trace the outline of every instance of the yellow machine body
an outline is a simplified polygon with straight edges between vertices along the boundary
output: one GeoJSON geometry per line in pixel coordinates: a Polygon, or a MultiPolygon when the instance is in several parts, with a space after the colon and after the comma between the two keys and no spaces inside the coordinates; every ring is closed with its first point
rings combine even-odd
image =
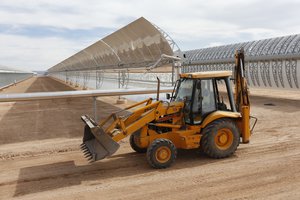
{"type": "MultiPolygon", "coordinates": [[[[228,85],[227,92],[231,101],[231,109],[216,110],[206,115],[201,119],[201,123],[187,123],[186,116],[186,100],[182,101],[173,100],[169,102],[163,101],[155,101],[150,98],[128,107],[121,111],[112,114],[106,119],[97,123],[87,116],[83,116],[82,118],[86,125],[83,147],[90,156],[92,161],[100,160],[114,153],[119,147],[117,143],[123,139],[133,134],[138,133],[134,139],[135,145],[142,149],[147,149],[152,143],[158,139],[166,139],[172,142],[177,149],[195,149],[200,147],[203,135],[203,131],[209,127],[213,129],[212,124],[221,119],[230,120],[238,129],[239,135],[243,143],[248,143],[250,138],[250,125],[249,121],[250,115],[250,105],[248,95],[247,84],[242,72],[239,72],[244,62],[243,54],[236,54],[236,71],[238,72],[235,76],[235,95],[233,101],[233,92],[228,85]],[[99,150],[95,149],[96,145],[101,146],[99,150]],[[105,138],[100,140],[100,135],[105,138]],[[104,153],[100,153],[97,151],[104,151],[104,153]],[[121,113],[125,114],[122,117],[121,113]]],[[[204,80],[216,79],[218,80],[224,78],[230,86],[229,79],[233,73],[229,71],[211,71],[209,72],[187,73],[180,75],[180,79],[204,80]]],[[[220,126],[221,128],[215,134],[215,141],[221,150],[231,143],[231,134],[228,128],[220,126]]],[[[161,155],[168,154],[169,150],[163,149],[161,155]]],[[[155,154],[158,159],[162,158],[158,154],[155,154]]]]}

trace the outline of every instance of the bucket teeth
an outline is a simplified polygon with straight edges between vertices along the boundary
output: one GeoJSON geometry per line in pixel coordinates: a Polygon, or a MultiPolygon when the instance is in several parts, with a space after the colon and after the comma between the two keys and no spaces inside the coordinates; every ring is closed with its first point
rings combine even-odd
{"type": "Polygon", "coordinates": [[[82,151],[84,155],[85,154],[90,154],[90,151],[87,149],[86,149],[82,151]]]}
{"type": "Polygon", "coordinates": [[[86,153],[91,152],[87,149],[84,149],[82,152],[85,154],[86,153]]]}
{"type": "Polygon", "coordinates": [[[86,153],[83,154],[85,155],[91,155],[91,153],[90,152],[86,152],[86,153]]]}
{"type": "Polygon", "coordinates": [[[86,149],[82,151],[84,152],[82,153],[85,153],[90,152],[88,151],[90,150],[86,149]]]}
{"type": "Polygon", "coordinates": [[[89,151],[89,150],[86,146],[82,151],[84,152],[85,151],[89,151]]]}
{"type": "Polygon", "coordinates": [[[84,156],[88,161],[93,162],[94,161],[94,157],[88,148],[83,142],[81,145],[80,143],[80,147],[84,155],[84,156]]]}
{"type": "Polygon", "coordinates": [[[87,149],[89,148],[86,148],[81,151],[84,153],[90,151],[87,149]]]}
{"type": "Polygon", "coordinates": [[[85,146],[81,145],[82,153],[83,151],[84,156],[89,162],[90,163],[94,162],[95,160],[96,155],[90,152],[90,150],[84,145],[85,146]]]}
{"type": "Polygon", "coordinates": [[[91,157],[91,154],[86,155],[84,157],[88,159],[89,158],[91,157]]]}
{"type": "Polygon", "coordinates": [[[87,160],[91,162],[95,160],[94,159],[92,155],[91,156],[91,157],[87,160]]]}

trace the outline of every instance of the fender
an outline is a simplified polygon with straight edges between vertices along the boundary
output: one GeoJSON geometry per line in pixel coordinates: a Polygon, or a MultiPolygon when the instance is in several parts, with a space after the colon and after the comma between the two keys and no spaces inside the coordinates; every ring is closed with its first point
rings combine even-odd
{"type": "Polygon", "coordinates": [[[201,125],[201,129],[206,127],[208,124],[218,119],[223,118],[231,118],[235,119],[240,118],[242,117],[240,113],[239,112],[223,111],[216,111],[212,113],[207,116],[204,120],[201,125]]]}

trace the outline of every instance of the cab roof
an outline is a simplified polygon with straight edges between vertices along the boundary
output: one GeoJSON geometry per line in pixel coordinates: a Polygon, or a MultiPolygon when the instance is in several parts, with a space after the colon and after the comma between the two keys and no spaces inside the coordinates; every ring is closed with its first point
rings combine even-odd
{"type": "Polygon", "coordinates": [[[227,77],[232,76],[232,72],[230,71],[206,71],[204,72],[185,73],[179,75],[181,76],[179,77],[184,78],[192,78],[196,79],[201,78],[199,79],[204,78],[210,78],[227,77]]]}

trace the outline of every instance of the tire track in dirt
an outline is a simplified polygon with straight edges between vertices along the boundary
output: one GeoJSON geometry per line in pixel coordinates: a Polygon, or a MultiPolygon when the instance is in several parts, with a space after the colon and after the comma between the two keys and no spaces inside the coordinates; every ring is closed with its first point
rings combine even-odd
{"type": "MultiPolygon", "coordinates": [[[[133,153],[127,141],[121,143],[121,149],[110,158],[91,164],[84,160],[82,153],[78,150],[83,129],[71,127],[80,125],[72,117],[66,117],[63,126],[67,130],[78,131],[78,133],[66,134],[54,134],[54,137],[46,140],[30,138],[25,142],[0,145],[0,156],[12,155],[12,158],[4,158],[0,163],[0,198],[7,199],[13,198],[22,199],[114,199],[250,199],[300,199],[300,193],[300,137],[298,133],[300,117],[299,100],[276,99],[275,98],[255,96],[251,98],[253,114],[259,118],[258,124],[249,144],[241,144],[236,152],[232,157],[225,159],[210,159],[194,151],[179,151],[178,157],[175,163],[171,168],[163,170],[154,170],[148,166],[145,155],[133,153]],[[275,106],[270,107],[263,104],[272,102],[275,106]]],[[[39,107],[34,111],[41,112],[44,108],[49,113],[66,112],[70,110],[70,115],[76,115],[83,106],[87,106],[80,112],[91,112],[89,102],[85,100],[81,101],[57,101],[39,102],[39,107]]],[[[19,104],[21,110],[29,113],[28,104],[19,104]]],[[[107,105],[107,114],[113,110],[110,105],[107,105]]],[[[46,134],[52,134],[56,129],[51,132],[42,132],[46,134]]],[[[43,89],[54,90],[52,86],[43,89]]],[[[37,90],[38,84],[31,89],[37,90]]],[[[15,110],[16,115],[21,113],[15,110]]]]}

